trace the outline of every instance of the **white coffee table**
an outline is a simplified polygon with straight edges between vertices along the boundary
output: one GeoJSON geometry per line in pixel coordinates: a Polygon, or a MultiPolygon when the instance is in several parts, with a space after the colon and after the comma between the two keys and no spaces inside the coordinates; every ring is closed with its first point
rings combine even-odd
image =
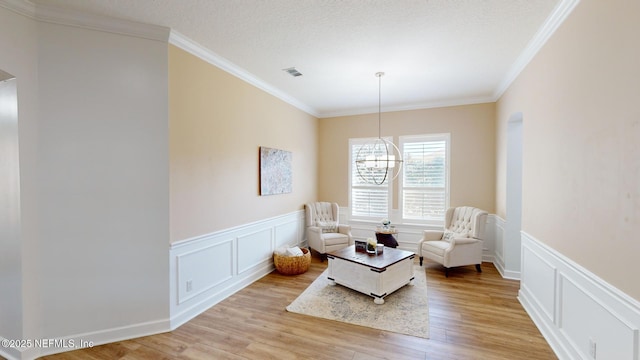
{"type": "Polygon", "coordinates": [[[328,263],[328,277],[332,285],[339,284],[373,297],[376,304],[384,304],[384,297],[404,286],[412,283],[414,278],[413,265],[415,254],[411,252],[392,248],[384,248],[383,254],[375,255],[356,251],[354,245],[343,249],[327,253],[328,263]]]}

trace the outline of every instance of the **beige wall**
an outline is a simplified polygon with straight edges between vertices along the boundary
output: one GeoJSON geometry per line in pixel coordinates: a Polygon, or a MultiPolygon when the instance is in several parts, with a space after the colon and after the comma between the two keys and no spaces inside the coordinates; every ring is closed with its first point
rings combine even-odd
{"type": "Polygon", "coordinates": [[[499,101],[497,107],[498,118],[497,167],[497,214],[505,216],[505,174],[506,124],[511,114],[519,111],[523,112],[523,230],[633,297],[640,300],[640,284],[633,274],[640,250],[640,132],[640,110],[637,103],[640,98],[640,2],[628,0],[597,1],[583,0],[499,101]]]}
{"type": "MultiPolygon", "coordinates": [[[[451,133],[451,176],[450,180],[451,190],[450,202],[452,206],[469,205],[480,207],[490,212],[494,212],[495,191],[495,103],[382,113],[382,136],[393,136],[394,143],[398,144],[399,136],[438,133],[451,133]]],[[[363,115],[320,119],[320,141],[321,157],[319,161],[319,199],[337,202],[342,206],[348,206],[349,193],[348,172],[349,167],[348,146],[349,138],[378,137],[378,113],[363,115]]],[[[394,189],[394,209],[398,208],[397,197],[397,189],[394,189]]]]}
{"type": "Polygon", "coordinates": [[[200,59],[174,46],[169,46],[170,173],[170,233],[172,242],[201,235],[302,209],[305,202],[315,200],[317,185],[317,119],[200,59]],[[268,196],[259,196],[259,146],[276,148],[292,152],[293,193],[268,196]]]}

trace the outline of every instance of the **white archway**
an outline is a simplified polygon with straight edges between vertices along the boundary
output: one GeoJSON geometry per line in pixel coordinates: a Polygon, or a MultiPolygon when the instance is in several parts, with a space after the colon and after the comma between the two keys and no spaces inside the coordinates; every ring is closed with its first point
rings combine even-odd
{"type": "Polygon", "coordinates": [[[506,224],[503,239],[503,252],[505,277],[519,278],[521,269],[521,242],[522,196],[523,143],[523,114],[519,112],[511,115],[507,127],[507,156],[506,179],[506,224]]]}

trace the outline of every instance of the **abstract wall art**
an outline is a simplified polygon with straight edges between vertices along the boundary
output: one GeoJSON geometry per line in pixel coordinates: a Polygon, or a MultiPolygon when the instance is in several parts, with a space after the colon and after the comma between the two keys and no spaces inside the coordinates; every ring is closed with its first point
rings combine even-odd
{"type": "Polygon", "coordinates": [[[271,195],[288,193],[292,193],[292,153],[288,151],[265,147],[260,147],[260,195],[271,195]]]}

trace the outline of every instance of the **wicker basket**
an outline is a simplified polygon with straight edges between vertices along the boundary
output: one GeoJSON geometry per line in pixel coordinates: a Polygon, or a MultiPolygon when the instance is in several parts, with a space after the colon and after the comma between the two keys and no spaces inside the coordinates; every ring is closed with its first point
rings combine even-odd
{"type": "Polygon", "coordinates": [[[308,249],[305,248],[301,248],[304,254],[303,256],[295,256],[279,255],[274,253],[274,264],[278,272],[285,275],[295,275],[304,273],[308,270],[311,262],[311,255],[308,249]]]}

